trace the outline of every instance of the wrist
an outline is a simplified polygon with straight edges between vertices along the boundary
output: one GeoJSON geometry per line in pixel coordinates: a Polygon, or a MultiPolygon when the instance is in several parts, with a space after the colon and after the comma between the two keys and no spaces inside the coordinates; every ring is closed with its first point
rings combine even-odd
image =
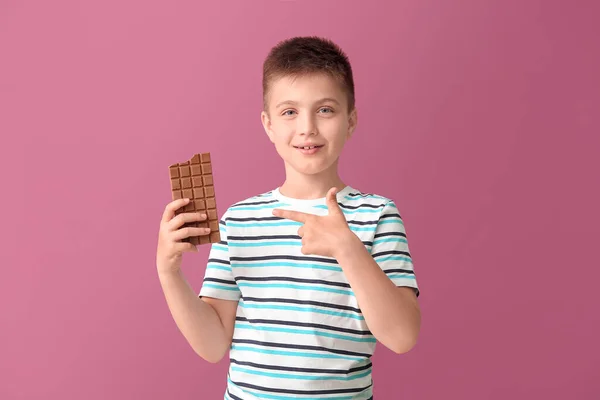
{"type": "Polygon", "coordinates": [[[161,280],[164,279],[170,279],[179,275],[180,275],[181,270],[179,269],[163,269],[157,268],[158,275],[161,280]]]}
{"type": "Polygon", "coordinates": [[[335,248],[333,256],[339,262],[345,258],[351,258],[355,256],[356,252],[362,250],[360,249],[365,249],[363,244],[359,237],[349,229],[346,235],[340,235],[338,244],[335,248]]]}

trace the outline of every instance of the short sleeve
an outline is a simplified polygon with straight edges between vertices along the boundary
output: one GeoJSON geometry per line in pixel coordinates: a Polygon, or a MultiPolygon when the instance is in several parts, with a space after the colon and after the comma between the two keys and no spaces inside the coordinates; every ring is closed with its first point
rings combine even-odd
{"type": "Polygon", "coordinates": [[[226,213],[219,222],[220,242],[211,244],[205,275],[199,295],[201,297],[210,297],[228,300],[240,300],[241,293],[232,273],[229,255],[229,249],[227,239],[226,213]]]}
{"type": "Polygon", "coordinates": [[[413,266],[412,258],[410,254],[406,232],[404,224],[399,212],[393,201],[388,201],[384,206],[379,218],[376,229],[371,250],[371,255],[385,273],[394,283],[397,287],[406,286],[414,288],[418,297],[420,293],[413,266]]]}

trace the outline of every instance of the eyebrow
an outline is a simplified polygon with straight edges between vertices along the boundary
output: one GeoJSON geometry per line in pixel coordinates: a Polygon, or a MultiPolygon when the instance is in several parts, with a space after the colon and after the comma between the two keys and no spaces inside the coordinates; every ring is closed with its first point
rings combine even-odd
{"type": "MultiPolygon", "coordinates": [[[[276,107],[277,108],[281,107],[283,105],[296,105],[299,103],[298,102],[290,100],[286,100],[277,104],[276,107]]],[[[340,105],[340,104],[336,99],[332,98],[324,98],[317,100],[316,103],[321,103],[329,101],[337,104],[340,105]]]]}

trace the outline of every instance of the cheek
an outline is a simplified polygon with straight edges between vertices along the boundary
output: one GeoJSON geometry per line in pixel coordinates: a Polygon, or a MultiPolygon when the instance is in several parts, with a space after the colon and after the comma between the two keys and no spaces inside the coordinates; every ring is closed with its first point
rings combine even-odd
{"type": "Polygon", "coordinates": [[[280,132],[285,131],[285,125],[286,125],[283,121],[279,119],[274,119],[276,120],[272,120],[271,124],[271,128],[275,133],[279,134],[280,132]]]}
{"type": "Polygon", "coordinates": [[[336,153],[340,151],[344,147],[346,140],[345,132],[339,131],[327,138],[328,142],[330,146],[330,151],[336,153]]]}
{"type": "Polygon", "coordinates": [[[324,119],[319,127],[319,129],[323,136],[327,138],[328,142],[338,145],[339,143],[343,144],[347,135],[348,129],[347,124],[341,122],[339,117],[337,118],[324,119]]]}
{"type": "Polygon", "coordinates": [[[274,135],[272,136],[273,142],[277,152],[282,156],[283,156],[290,151],[290,145],[293,135],[288,134],[285,130],[280,127],[274,127],[272,128],[274,135]]]}
{"type": "Polygon", "coordinates": [[[289,144],[293,138],[293,134],[290,128],[283,124],[272,125],[272,130],[274,134],[274,139],[276,144],[284,146],[289,144]]]}

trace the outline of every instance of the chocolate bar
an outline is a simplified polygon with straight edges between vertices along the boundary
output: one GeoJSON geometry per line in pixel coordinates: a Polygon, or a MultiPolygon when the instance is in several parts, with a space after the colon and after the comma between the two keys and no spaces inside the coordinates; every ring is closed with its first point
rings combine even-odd
{"type": "Polygon", "coordinates": [[[190,202],[176,211],[176,215],[187,212],[199,212],[207,215],[207,219],[203,221],[196,221],[184,224],[182,227],[198,227],[205,228],[209,227],[211,231],[209,235],[193,236],[181,240],[196,245],[201,244],[216,243],[220,241],[219,226],[219,222],[216,205],[215,194],[210,153],[199,153],[194,155],[189,161],[174,164],[169,166],[171,182],[172,199],[189,198],[190,202]]]}

